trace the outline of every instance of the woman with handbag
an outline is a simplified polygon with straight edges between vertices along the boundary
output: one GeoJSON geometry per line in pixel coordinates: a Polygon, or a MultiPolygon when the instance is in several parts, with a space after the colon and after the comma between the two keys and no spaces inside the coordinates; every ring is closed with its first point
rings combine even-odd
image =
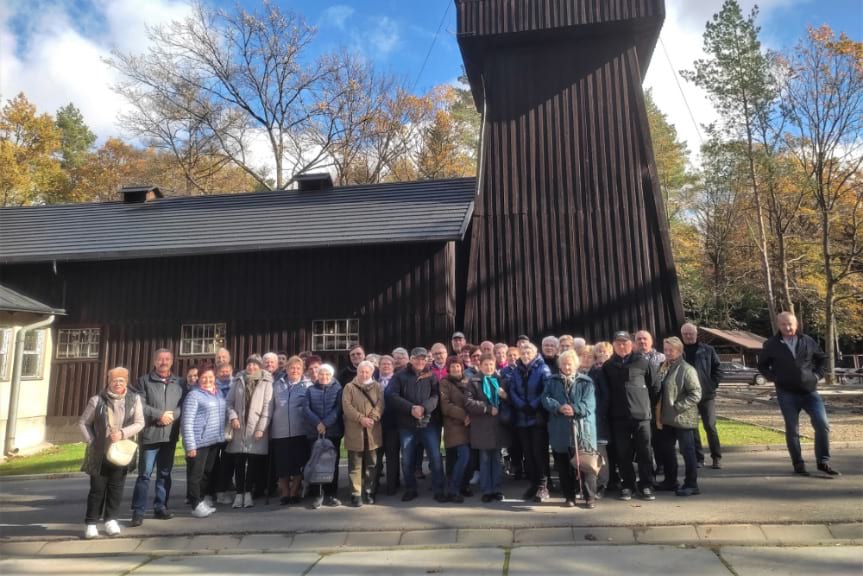
{"type": "Polygon", "coordinates": [[[213,472],[219,450],[219,444],[223,441],[226,422],[226,401],[217,388],[214,368],[207,366],[199,369],[197,386],[189,391],[183,404],[182,437],[186,457],[187,483],[187,499],[192,508],[192,515],[197,518],[207,517],[215,511],[211,497],[206,496],[210,482],[214,481],[213,472]]]}
{"type": "Polygon", "coordinates": [[[560,477],[561,490],[565,499],[564,507],[574,507],[577,489],[576,480],[581,479],[586,508],[594,508],[596,496],[596,478],[599,467],[599,457],[597,449],[595,412],[596,404],[593,382],[587,375],[578,373],[579,357],[574,350],[563,352],[558,359],[560,373],[550,378],[543,393],[542,402],[549,415],[548,430],[554,458],[560,477]]]}
{"type": "Polygon", "coordinates": [[[126,368],[118,367],[108,371],[107,387],[99,394],[90,398],[79,420],[79,427],[88,446],[81,470],[90,475],[90,489],[87,500],[85,538],[91,539],[99,536],[97,524],[100,517],[104,518],[106,534],[117,537],[121,531],[115,517],[122,499],[123,489],[128,470],[135,467],[137,444],[132,438],[144,427],[143,407],[139,395],[127,390],[129,374],[126,368]]]}
{"type": "Polygon", "coordinates": [[[344,441],[348,456],[349,481],[351,489],[351,507],[361,507],[363,503],[374,504],[376,474],[377,448],[382,445],[382,432],[381,419],[384,407],[383,393],[380,386],[373,378],[374,367],[372,363],[364,360],[358,364],[356,377],[344,387],[342,394],[342,403],[345,432],[344,441]]]}

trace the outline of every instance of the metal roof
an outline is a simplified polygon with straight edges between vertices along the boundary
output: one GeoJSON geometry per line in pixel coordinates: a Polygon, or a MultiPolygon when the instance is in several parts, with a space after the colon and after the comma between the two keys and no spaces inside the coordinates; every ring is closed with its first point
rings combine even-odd
{"type": "Polygon", "coordinates": [[[294,190],[209,196],[161,198],[141,203],[112,202],[9,208],[0,208],[0,263],[136,258],[318,247],[461,240],[473,211],[476,188],[476,178],[453,179],[354,186],[302,192],[294,190]]]}
{"type": "Polygon", "coordinates": [[[766,338],[747,331],[717,329],[702,327],[698,327],[699,332],[705,333],[708,337],[703,340],[710,342],[718,339],[723,340],[750,350],[762,350],[764,342],[766,338]]]}
{"type": "Polygon", "coordinates": [[[59,314],[64,315],[65,311],[61,309],[56,309],[24,295],[3,285],[0,285],[0,311],[9,312],[24,312],[49,315],[54,314],[59,314]]]}

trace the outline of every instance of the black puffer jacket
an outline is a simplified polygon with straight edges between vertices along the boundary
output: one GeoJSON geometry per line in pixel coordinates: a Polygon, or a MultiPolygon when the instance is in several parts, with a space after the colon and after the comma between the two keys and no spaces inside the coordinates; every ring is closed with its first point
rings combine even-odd
{"type": "Polygon", "coordinates": [[[764,343],[763,348],[758,360],[758,369],[765,377],[774,382],[776,388],[784,391],[802,394],[810,393],[816,390],[818,381],[824,376],[827,364],[827,358],[817,342],[808,335],[798,333],[798,338],[796,346],[796,358],[782,341],[781,335],[777,334],[771,337],[764,343]]]}
{"type": "Polygon", "coordinates": [[[184,394],[184,387],[178,377],[172,374],[163,380],[153,370],[139,379],[134,389],[141,397],[145,422],[145,427],[139,436],[140,444],[145,445],[176,441],[179,431],[182,401],[184,394]],[[162,425],[159,421],[165,411],[172,411],[174,419],[171,425],[162,425]]]}
{"type": "Polygon", "coordinates": [[[652,408],[659,396],[661,385],[648,359],[639,353],[632,353],[624,358],[615,354],[602,366],[609,392],[609,412],[611,421],[640,420],[651,420],[652,408]]]}
{"type": "Polygon", "coordinates": [[[701,400],[707,400],[714,399],[719,382],[720,370],[720,360],[714,348],[707,344],[701,343],[697,343],[692,345],[685,345],[684,350],[687,362],[696,369],[701,387],[701,400]],[[694,354],[690,353],[694,350],[694,354]]]}
{"type": "Polygon", "coordinates": [[[387,409],[391,408],[397,413],[396,417],[399,428],[412,430],[432,424],[439,425],[441,421],[438,408],[439,402],[439,384],[435,374],[428,369],[419,374],[411,365],[395,373],[387,388],[385,396],[387,409]],[[423,406],[425,410],[423,420],[417,420],[411,413],[411,408],[415,405],[423,406]]]}

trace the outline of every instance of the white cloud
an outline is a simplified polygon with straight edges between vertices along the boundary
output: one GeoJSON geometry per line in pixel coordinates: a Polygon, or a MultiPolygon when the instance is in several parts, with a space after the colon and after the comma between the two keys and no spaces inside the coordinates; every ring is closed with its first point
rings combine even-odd
{"type": "MultiPolygon", "coordinates": [[[[109,136],[121,136],[116,120],[127,104],[110,88],[118,80],[115,74],[104,62],[113,47],[126,51],[142,52],[147,46],[145,26],[180,18],[187,9],[186,4],[171,0],[100,0],[93,6],[105,23],[98,34],[86,37],[73,22],[71,5],[57,4],[26,16],[24,26],[13,30],[12,24],[14,8],[8,5],[0,13],[0,95],[5,100],[23,91],[39,112],[55,113],[58,108],[72,102],[80,109],[86,122],[102,141],[109,136]]],[[[27,10],[26,5],[16,4],[19,10],[27,10]]]]}
{"type": "MultiPolygon", "coordinates": [[[[655,102],[677,129],[679,138],[688,142],[692,160],[696,162],[701,142],[699,135],[700,126],[716,121],[719,116],[703,90],[678,76],[681,69],[692,69],[694,60],[706,57],[702,47],[702,36],[706,22],[721,9],[722,0],[702,0],[696,3],[689,0],[668,0],[666,4],[666,18],[660,36],[662,43],[657,43],[644,84],[645,89],[651,88],[655,102]],[[687,108],[687,102],[695,121],[693,121],[687,108]],[[668,56],[663,50],[663,43],[668,56]]],[[[808,0],[760,0],[758,4],[761,10],[758,22],[763,22],[771,11],[797,4],[808,0]]],[[[740,4],[744,15],[748,15],[756,0],[742,0],[740,4]]]]}
{"type": "Polygon", "coordinates": [[[321,23],[324,24],[333,26],[344,31],[347,20],[355,13],[355,8],[345,5],[333,5],[324,10],[321,15],[321,23]]]}
{"type": "Polygon", "coordinates": [[[400,44],[400,27],[393,19],[387,16],[381,16],[371,19],[371,27],[368,33],[368,40],[371,47],[378,55],[385,56],[394,51],[400,44]]]}

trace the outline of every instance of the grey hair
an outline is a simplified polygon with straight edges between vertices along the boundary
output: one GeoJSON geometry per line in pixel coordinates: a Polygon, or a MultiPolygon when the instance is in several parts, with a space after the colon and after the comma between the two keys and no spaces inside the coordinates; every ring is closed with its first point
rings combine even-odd
{"type": "Polygon", "coordinates": [[[394,358],[397,355],[403,355],[407,357],[409,357],[409,353],[408,352],[405,348],[401,347],[396,347],[398,348],[394,348],[391,354],[394,358]]]}
{"type": "Polygon", "coordinates": [[[267,352],[262,356],[262,360],[266,360],[265,361],[269,358],[276,359],[274,360],[278,361],[278,356],[276,353],[272,352],[267,352]]]}
{"type": "Polygon", "coordinates": [[[688,327],[693,329],[697,332],[698,331],[698,327],[694,323],[688,322],[684,323],[681,327],[681,331],[682,333],[683,329],[688,327]]]}
{"type": "Polygon", "coordinates": [[[555,346],[559,346],[559,340],[556,336],[550,335],[551,336],[547,336],[542,339],[542,344],[543,346],[547,344],[548,343],[554,343],[555,346]]]}
{"type": "Polygon", "coordinates": [[[330,364],[326,363],[319,366],[318,371],[319,375],[322,372],[327,372],[332,377],[335,373],[335,368],[330,364]]]}
{"type": "Polygon", "coordinates": [[[374,364],[368,360],[364,360],[357,365],[357,370],[364,366],[368,368],[373,372],[374,372],[375,368],[374,364]]]}
{"type": "Polygon", "coordinates": [[[577,337],[573,339],[573,347],[576,348],[581,348],[585,346],[586,346],[587,342],[584,338],[578,337],[577,337]]]}

